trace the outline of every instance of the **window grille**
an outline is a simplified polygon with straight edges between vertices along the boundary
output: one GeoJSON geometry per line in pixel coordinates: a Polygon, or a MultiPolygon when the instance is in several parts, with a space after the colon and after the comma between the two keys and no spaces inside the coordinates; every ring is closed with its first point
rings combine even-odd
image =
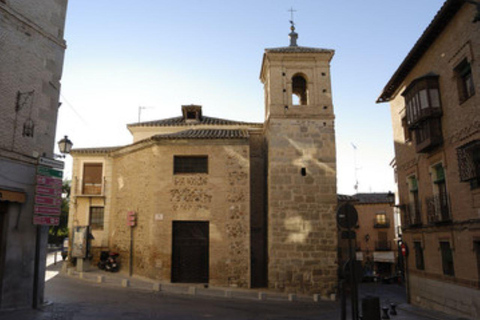
{"type": "Polygon", "coordinates": [[[90,207],[90,225],[92,229],[99,229],[103,230],[104,226],[104,207],[90,207]]]}

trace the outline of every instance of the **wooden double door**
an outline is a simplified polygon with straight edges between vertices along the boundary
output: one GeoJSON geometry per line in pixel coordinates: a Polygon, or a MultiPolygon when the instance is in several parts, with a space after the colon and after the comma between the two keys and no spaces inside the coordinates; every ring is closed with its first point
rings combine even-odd
{"type": "Polygon", "coordinates": [[[208,283],[209,279],[209,222],[201,221],[173,221],[172,232],[172,282],[183,283],[208,283]]]}

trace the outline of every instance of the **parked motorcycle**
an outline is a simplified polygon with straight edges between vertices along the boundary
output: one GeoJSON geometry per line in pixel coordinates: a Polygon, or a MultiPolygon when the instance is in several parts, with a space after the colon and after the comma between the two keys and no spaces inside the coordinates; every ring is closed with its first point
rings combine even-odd
{"type": "Polygon", "coordinates": [[[120,266],[119,261],[118,263],[116,259],[119,255],[119,254],[115,252],[103,251],[100,254],[100,260],[98,263],[98,267],[99,269],[111,272],[116,272],[119,270],[120,266]]]}

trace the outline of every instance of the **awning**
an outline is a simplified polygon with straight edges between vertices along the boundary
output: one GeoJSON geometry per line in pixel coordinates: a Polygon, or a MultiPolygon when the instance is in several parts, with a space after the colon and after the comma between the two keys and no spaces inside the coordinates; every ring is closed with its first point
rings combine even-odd
{"type": "Polygon", "coordinates": [[[392,251],[381,252],[375,251],[373,255],[374,262],[381,262],[394,263],[395,261],[395,259],[394,252],[392,251]]]}
{"type": "Polygon", "coordinates": [[[13,202],[24,203],[26,200],[26,196],[25,192],[8,190],[0,187],[0,201],[8,201],[13,202]]]}

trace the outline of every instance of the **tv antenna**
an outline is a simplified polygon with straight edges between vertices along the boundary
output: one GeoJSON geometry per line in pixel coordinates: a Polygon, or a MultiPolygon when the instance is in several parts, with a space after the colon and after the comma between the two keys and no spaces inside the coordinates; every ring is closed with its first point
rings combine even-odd
{"type": "Polygon", "coordinates": [[[140,123],[141,118],[141,114],[142,110],[149,109],[153,109],[154,107],[143,106],[139,106],[138,109],[138,123],[140,123]]]}
{"type": "Polygon", "coordinates": [[[354,150],[354,171],[355,183],[354,185],[355,193],[358,193],[358,189],[359,185],[357,171],[361,168],[357,167],[357,155],[356,157],[357,150],[357,146],[353,143],[351,143],[352,146],[354,150]]]}

